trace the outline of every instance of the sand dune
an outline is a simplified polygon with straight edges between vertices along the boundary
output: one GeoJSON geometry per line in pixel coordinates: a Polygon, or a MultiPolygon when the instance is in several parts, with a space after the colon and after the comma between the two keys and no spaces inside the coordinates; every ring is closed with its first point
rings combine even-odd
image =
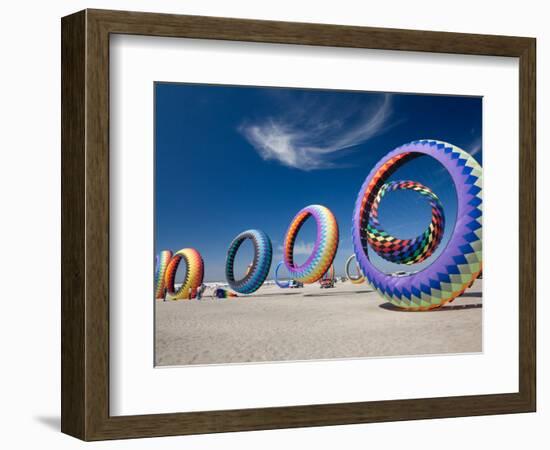
{"type": "Polygon", "coordinates": [[[158,366],[301,360],[474,352],[482,352],[482,319],[481,280],[477,280],[472,287],[460,298],[442,308],[426,312],[405,312],[396,310],[365,284],[338,283],[334,289],[320,289],[318,284],[308,285],[301,289],[281,289],[276,286],[264,286],[253,295],[224,299],[212,299],[207,295],[203,300],[156,302],[155,361],[158,366]]]}

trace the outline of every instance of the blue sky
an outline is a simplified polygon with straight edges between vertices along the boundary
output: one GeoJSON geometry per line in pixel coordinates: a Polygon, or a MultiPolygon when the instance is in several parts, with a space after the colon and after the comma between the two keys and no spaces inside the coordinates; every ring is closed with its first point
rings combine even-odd
{"type": "MultiPolygon", "coordinates": [[[[225,258],[228,245],[238,233],[251,228],[261,229],[271,237],[274,250],[271,278],[277,262],[281,260],[284,235],[291,220],[301,208],[314,203],[327,206],[336,216],[340,229],[340,243],[335,263],[337,273],[342,274],[345,261],[353,252],[351,241],[351,217],[357,194],[366,176],[379,159],[395,147],[416,139],[429,138],[451,142],[469,152],[481,163],[482,99],[478,97],[427,95],[168,83],[155,83],[155,250],[195,247],[205,260],[205,281],[225,281],[225,258]]],[[[380,206],[380,222],[386,230],[401,238],[415,237],[429,224],[431,213],[426,199],[409,191],[397,191],[386,195],[380,206]]],[[[456,218],[456,195],[449,176],[440,164],[427,157],[420,157],[400,169],[390,179],[410,179],[427,185],[438,195],[444,206],[447,221],[441,251],[448,239],[456,218]]],[[[313,246],[315,222],[308,220],[298,236],[295,254],[298,262],[304,262],[313,246]]],[[[245,242],[236,258],[236,278],[244,274],[246,266],[252,259],[252,244],[245,242]]],[[[375,257],[375,263],[384,271],[403,270],[402,266],[389,263],[375,257]]],[[[407,266],[404,270],[416,270],[432,262],[437,253],[421,265],[407,266]]]]}

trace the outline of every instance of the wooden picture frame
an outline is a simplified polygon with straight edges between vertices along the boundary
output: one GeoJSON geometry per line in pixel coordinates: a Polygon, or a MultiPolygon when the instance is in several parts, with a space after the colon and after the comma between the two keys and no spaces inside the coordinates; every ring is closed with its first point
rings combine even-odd
{"type": "Polygon", "coordinates": [[[86,10],[62,18],[62,421],[62,432],[86,440],[114,439],[284,428],[527,412],[536,411],[536,210],[535,39],[531,38],[343,26],[98,10],[86,10]],[[358,48],[513,57],[519,58],[520,175],[519,230],[521,241],[519,263],[519,391],[515,393],[348,403],[130,416],[109,416],[109,38],[110,34],[122,34],[358,48]]]}

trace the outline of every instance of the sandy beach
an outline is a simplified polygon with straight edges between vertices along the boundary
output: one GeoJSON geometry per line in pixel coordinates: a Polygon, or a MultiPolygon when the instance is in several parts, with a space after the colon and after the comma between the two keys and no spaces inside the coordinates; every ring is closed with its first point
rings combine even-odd
{"type": "Polygon", "coordinates": [[[339,283],[332,289],[321,289],[317,283],[300,289],[281,289],[276,286],[264,286],[252,295],[225,299],[212,299],[208,290],[202,300],[156,302],[155,361],[157,366],[234,363],[390,356],[474,352],[482,352],[482,280],[477,280],[463,296],[441,308],[425,312],[408,312],[397,310],[387,303],[366,284],[356,285],[349,282],[339,283]]]}

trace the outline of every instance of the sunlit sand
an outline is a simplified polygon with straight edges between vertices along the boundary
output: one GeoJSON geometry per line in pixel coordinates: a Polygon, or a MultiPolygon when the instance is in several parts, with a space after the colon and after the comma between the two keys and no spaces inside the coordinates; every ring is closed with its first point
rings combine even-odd
{"type": "Polygon", "coordinates": [[[264,286],[252,295],[225,299],[211,299],[208,291],[202,300],[156,302],[156,366],[211,364],[391,356],[482,352],[482,280],[478,280],[463,296],[439,309],[426,312],[406,312],[397,310],[387,303],[366,284],[354,285],[349,282],[339,283],[332,289],[320,289],[319,284],[307,285],[301,289],[281,289],[276,286],[264,286]]]}

